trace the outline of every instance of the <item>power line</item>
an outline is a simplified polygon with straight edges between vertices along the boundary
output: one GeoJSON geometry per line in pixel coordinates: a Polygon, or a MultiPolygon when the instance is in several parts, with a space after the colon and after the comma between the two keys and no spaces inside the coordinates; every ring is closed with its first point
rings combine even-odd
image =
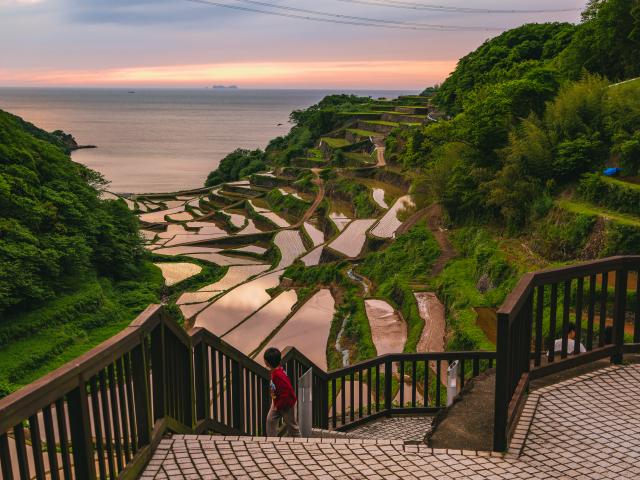
{"type": "Polygon", "coordinates": [[[492,9],[461,7],[440,5],[426,4],[405,1],[393,0],[337,0],[345,3],[360,4],[364,5],[384,7],[404,9],[421,10],[442,12],[455,13],[484,14],[518,14],[541,13],[563,13],[581,11],[577,8],[557,9],[529,9],[525,10],[513,9],[492,9]]]}
{"type": "Polygon", "coordinates": [[[398,22],[362,17],[355,17],[316,11],[300,9],[293,7],[287,7],[271,4],[264,2],[254,2],[250,0],[238,0],[253,4],[258,4],[274,8],[298,13],[290,13],[228,4],[207,0],[185,0],[193,3],[236,10],[246,12],[257,13],[288,18],[327,23],[405,30],[413,30],[424,31],[428,30],[447,31],[503,31],[503,29],[484,27],[451,26],[445,25],[419,24],[413,24],[409,22],[398,22]]]}
{"type": "Polygon", "coordinates": [[[443,29],[468,30],[476,31],[479,27],[469,26],[457,26],[430,24],[415,22],[411,22],[380,19],[331,13],[280,5],[254,0],[235,0],[240,2],[254,5],[282,10],[297,12],[305,14],[317,15],[353,21],[357,21],[395,25],[443,29]]]}

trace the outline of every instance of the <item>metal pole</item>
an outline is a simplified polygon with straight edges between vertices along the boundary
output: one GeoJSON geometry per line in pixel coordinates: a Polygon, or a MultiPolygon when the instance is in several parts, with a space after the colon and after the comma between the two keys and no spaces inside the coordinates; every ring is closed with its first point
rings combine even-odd
{"type": "Polygon", "coordinates": [[[457,394],[457,382],[459,361],[457,360],[449,364],[447,371],[447,407],[451,405],[454,399],[457,394]]]}
{"type": "Polygon", "coordinates": [[[311,437],[313,424],[313,398],[312,394],[313,374],[312,369],[308,369],[298,380],[298,419],[301,436],[306,438],[311,437]]]}

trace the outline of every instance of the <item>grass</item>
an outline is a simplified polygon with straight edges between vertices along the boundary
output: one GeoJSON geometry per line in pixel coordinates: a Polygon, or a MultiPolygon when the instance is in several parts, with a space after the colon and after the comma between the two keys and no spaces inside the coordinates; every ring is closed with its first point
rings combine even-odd
{"type": "Polygon", "coordinates": [[[384,112],[389,115],[406,116],[416,118],[426,119],[428,115],[422,114],[413,114],[402,112],[392,111],[394,112],[384,112]]]}
{"type": "Polygon", "coordinates": [[[381,125],[397,127],[401,124],[400,123],[387,121],[379,120],[369,120],[365,123],[377,125],[381,125]]]}
{"type": "Polygon", "coordinates": [[[592,216],[596,216],[625,225],[636,227],[640,227],[640,220],[636,217],[616,212],[581,201],[565,199],[556,200],[556,204],[561,208],[574,213],[592,216]]]}
{"type": "Polygon", "coordinates": [[[131,281],[113,282],[106,279],[84,278],[79,289],[72,294],[59,298],[27,314],[3,319],[4,344],[0,350],[0,391],[9,392],[27,384],[82,354],[121,331],[145,308],[152,303],[159,303],[163,286],[163,280],[159,269],[148,262],[142,268],[139,277],[131,281]],[[22,326],[30,327],[25,331],[10,331],[7,326],[22,326]],[[28,329],[37,326],[36,330],[28,329]]]}
{"type": "Polygon", "coordinates": [[[342,138],[322,137],[321,140],[322,142],[327,144],[330,147],[335,149],[336,148],[340,148],[348,146],[350,144],[346,139],[342,138]]]}
{"type": "Polygon", "coordinates": [[[640,191],[640,184],[635,183],[622,180],[618,178],[610,177],[603,175],[599,177],[602,181],[613,185],[640,191]]]}
{"type": "Polygon", "coordinates": [[[370,137],[374,136],[379,135],[379,133],[372,131],[365,130],[359,129],[347,129],[346,131],[362,137],[370,137]]]}

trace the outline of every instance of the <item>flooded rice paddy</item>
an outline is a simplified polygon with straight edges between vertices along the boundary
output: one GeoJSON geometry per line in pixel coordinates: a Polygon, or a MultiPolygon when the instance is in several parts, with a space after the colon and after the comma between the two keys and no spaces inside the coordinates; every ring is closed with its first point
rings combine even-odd
{"type": "Polygon", "coordinates": [[[403,351],[407,338],[407,325],[394,308],[385,301],[376,299],[367,299],[365,302],[365,307],[371,330],[373,342],[378,356],[390,353],[399,353],[403,351]]]}
{"type": "Polygon", "coordinates": [[[316,247],[324,243],[325,241],[324,233],[319,229],[315,226],[309,222],[304,222],[303,226],[307,234],[312,241],[315,247],[316,247]]]}
{"type": "Polygon", "coordinates": [[[306,255],[301,258],[301,260],[307,267],[311,266],[315,266],[319,264],[321,259],[322,253],[324,249],[323,245],[314,249],[306,255]]]}
{"type": "Polygon", "coordinates": [[[288,346],[292,345],[319,367],[326,371],[327,367],[326,349],[331,325],[335,310],[335,300],[328,289],[322,289],[307,301],[276,334],[267,344],[265,348],[257,355],[256,360],[263,363],[263,351],[267,348],[273,346],[282,350],[288,346]]]}
{"type": "Polygon", "coordinates": [[[167,286],[171,286],[198,274],[202,271],[202,267],[193,263],[179,262],[174,263],[154,263],[162,272],[163,277],[167,286]]]}
{"type": "Polygon", "coordinates": [[[246,281],[250,278],[266,271],[269,269],[269,265],[262,265],[241,266],[230,266],[223,278],[216,282],[202,288],[198,291],[223,291],[228,290],[246,281]]]}
{"type": "Polygon", "coordinates": [[[395,233],[402,223],[398,218],[398,213],[407,208],[413,206],[410,195],[406,195],[399,198],[371,231],[371,234],[379,238],[395,238],[395,233]]]}
{"type": "Polygon", "coordinates": [[[385,192],[383,189],[379,188],[374,188],[372,191],[372,195],[374,200],[381,208],[385,209],[385,210],[389,208],[389,207],[385,201],[385,192]]]}
{"type": "Polygon", "coordinates": [[[195,327],[204,327],[216,335],[221,336],[225,334],[268,302],[271,298],[266,290],[276,287],[280,281],[281,272],[272,272],[243,284],[229,291],[200,313],[196,318],[195,327]]]}
{"type": "Polygon", "coordinates": [[[299,233],[297,230],[284,230],[277,233],[274,238],[274,244],[280,249],[281,255],[280,261],[275,270],[283,269],[293,264],[295,260],[306,252],[305,248],[299,233]]]}
{"type": "Polygon", "coordinates": [[[375,224],[376,220],[374,219],[362,219],[358,220],[355,220],[349,224],[347,228],[332,242],[329,245],[330,248],[348,257],[353,258],[357,257],[361,252],[366,240],[366,232],[375,224]]]}
{"type": "Polygon", "coordinates": [[[328,217],[332,220],[339,232],[342,232],[347,225],[351,222],[351,218],[341,213],[337,212],[331,212],[328,217]]]}
{"type": "Polygon", "coordinates": [[[298,299],[297,295],[295,290],[287,290],[276,297],[262,308],[223,337],[224,340],[247,355],[255,351],[282,322],[287,318],[298,299]]]}

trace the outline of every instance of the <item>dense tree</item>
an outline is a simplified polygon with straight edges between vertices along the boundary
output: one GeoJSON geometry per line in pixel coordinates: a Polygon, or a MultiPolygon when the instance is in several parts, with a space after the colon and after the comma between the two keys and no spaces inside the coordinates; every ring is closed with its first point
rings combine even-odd
{"type": "Polygon", "coordinates": [[[265,155],[262,150],[256,150],[237,149],[225,157],[221,161],[217,169],[211,172],[206,179],[205,186],[210,187],[226,182],[234,181],[257,172],[265,170],[265,155]]]}
{"type": "Polygon", "coordinates": [[[134,274],[140,266],[143,255],[136,217],[130,212],[123,201],[101,200],[96,186],[105,183],[100,175],[72,161],[66,153],[62,134],[51,135],[12,115],[0,111],[0,314],[9,310],[26,309],[51,299],[80,280],[88,274],[120,279],[134,274]]]}

